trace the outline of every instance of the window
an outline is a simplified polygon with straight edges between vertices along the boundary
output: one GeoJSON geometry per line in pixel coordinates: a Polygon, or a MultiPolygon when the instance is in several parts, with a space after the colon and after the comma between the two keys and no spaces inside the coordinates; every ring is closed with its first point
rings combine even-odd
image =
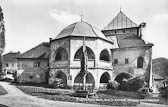
{"type": "Polygon", "coordinates": [[[61,47],[59,47],[56,52],[55,59],[55,61],[67,61],[68,59],[68,55],[67,51],[63,48],[61,47]]]}
{"type": "Polygon", "coordinates": [[[20,63],[18,63],[17,66],[20,67],[20,63]]]}
{"type": "Polygon", "coordinates": [[[100,60],[105,61],[110,61],[109,58],[110,60],[109,55],[109,54],[107,50],[103,50],[100,54],[100,60]]]}
{"type": "Polygon", "coordinates": [[[4,65],[7,67],[9,67],[9,64],[7,63],[4,65]]]}
{"type": "Polygon", "coordinates": [[[14,67],[14,63],[12,63],[12,67],[14,67]]]}
{"type": "MultiPolygon", "coordinates": [[[[88,56],[88,60],[92,60],[95,59],[95,55],[92,49],[86,46],[87,56],[88,56]]],[[[75,54],[74,59],[76,59],[80,60],[83,52],[83,47],[80,47],[75,54]]]]}
{"type": "Polygon", "coordinates": [[[34,67],[40,67],[40,65],[41,65],[39,61],[35,61],[37,62],[34,62],[34,67]]]}
{"type": "Polygon", "coordinates": [[[125,30],[123,30],[123,33],[125,33],[125,30]]]}
{"type": "Polygon", "coordinates": [[[114,33],[117,33],[117,31],[114,31],[114,33]]]}
{"type": "Polygon", "coordinates": [[[114,59],[114,64],[118,64],[118,59],[114,59]]]}
{"type": "Polygon", "coordinates": [[[129,59],[127,57],[125,60],[125,64],[128,64],[129,63],[129,59]]]}
{"type": "Polygon", "coordinates": [[[29,76],[29,79],[33,79],[33,76],[29,76]]]}
{"type": "Polygon", "coordinates": [[[60,53],[58,52],[56,55],[56,56],[55,60],[58,61],[62,59],[61,57],[62,57],[60,53]]]}
{"type": "Polygon", "coordinates": [[[72,80],[72,76],[70,74],[68,77],[68,80],[72,80]]]}
{"type": "Polygon", "coordinates": [[[139,56],[141,57],[138,57],[137,62],[137,68],[143,68],[143,64],[144,60],[143,57],[139,56]]]}

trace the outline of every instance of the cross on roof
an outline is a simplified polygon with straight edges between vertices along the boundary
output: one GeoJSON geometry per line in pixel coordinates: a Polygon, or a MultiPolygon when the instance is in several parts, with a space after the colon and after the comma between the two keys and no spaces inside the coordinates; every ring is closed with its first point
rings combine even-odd
{"type": "Polygon", "coordinates": [[[81,23],[83,20],[83,14],[81,14],[81,23]]]}

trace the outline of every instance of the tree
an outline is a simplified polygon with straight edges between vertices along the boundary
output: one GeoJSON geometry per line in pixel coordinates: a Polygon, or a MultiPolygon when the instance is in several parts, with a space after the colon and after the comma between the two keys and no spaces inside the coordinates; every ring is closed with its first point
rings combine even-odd
{"type": "Polygon", "coordinates": [[[0,76],[2,72],[3,63],[2,62],[2,54],[5,47],[5,29],[4,22],[4,18],[1,6],[0,7],[0,76]]]}

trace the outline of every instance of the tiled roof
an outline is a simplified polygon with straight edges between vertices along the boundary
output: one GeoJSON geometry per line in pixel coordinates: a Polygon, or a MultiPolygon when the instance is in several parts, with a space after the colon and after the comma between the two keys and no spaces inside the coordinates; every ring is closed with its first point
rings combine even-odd
{"type": "Polygon", "coordinates": [[[113,48],[124,48],[131,47],[146,46],[150,46],[151,45],[152,46],[154,44],[146,44],[144,40],[141,39],[141,38],[134,34],[123,34],[125,35],[121,34],[123,35],[111,36],[107,36],[108,38],[113,40],[114,41],[114,45],[115,47],[113,48]]]}
{"type": "Polygon", "coordinates": [[[49,56],[49,43],[44,42],[39,45],[33,48],[22,54],[17,57],[20,58],[48,58],[49,56]]]}
{"type": "Polygon", "coordinates": [[[3,61],[6,62],[16,61],[18,59],[16,59],[20,54],[20,52],[10,52],[8,53],[3,55],[3,61]]]}
{"type": "Polygon", "coordinates": [[[121,11],[120,11],[114,19],[106,26],[105,26],[103,30],[108,30],[117,29],[128,28],[133,27],[137,27],[139,26],[130,19],[121,11]]]}
{"type": "Polygon", "coordinates": [[[82,36],[89,37],[94,37],[98,38],[96,37],[109,41],[101,31],[89,24],[85,22],[81,21],[82,22],[77,22],[70,25],[65,28],[57,35],[55,39],[64,38],[64,37],[73,36],[84,37],[82,36]]]}

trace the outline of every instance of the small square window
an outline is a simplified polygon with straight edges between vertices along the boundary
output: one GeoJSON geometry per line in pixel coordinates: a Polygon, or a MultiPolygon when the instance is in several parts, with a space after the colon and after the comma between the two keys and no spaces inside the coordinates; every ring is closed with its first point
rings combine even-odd
{"type": "Polygon", "coordinates": [[[114,59],[114,64],[118,64],[118,59],[114,59]]]}
{"type": "Polygon", "coordinates": [[[125,30],[123,30],[123,33],[125,33],[125,30]]]}
{"type": "Polygon", "coordinates": [[[33,79],[33,76],[29,76],[29,79],[33,79]]]}
{"type": "Polygon", "coordinates": [[[125,60],[125,64],[128,64],[129,63],[129,59],[127,57],[125,60]]]}
{"type": "Polygon", "coordinates": [[[68,80],[72,80],[72,76],[70,74],[68,77],[68,80]]]}
{"type": "Polygon", "coordinates": [[[41,63],[38,61],[36,62],[34,62],[34,67],[40,67],[41,63]]]}
{"type": "Polygon", "coordinates": [[[7,63],[4,65],[7,67],[9,67],[9,64],[7,63]]]}

